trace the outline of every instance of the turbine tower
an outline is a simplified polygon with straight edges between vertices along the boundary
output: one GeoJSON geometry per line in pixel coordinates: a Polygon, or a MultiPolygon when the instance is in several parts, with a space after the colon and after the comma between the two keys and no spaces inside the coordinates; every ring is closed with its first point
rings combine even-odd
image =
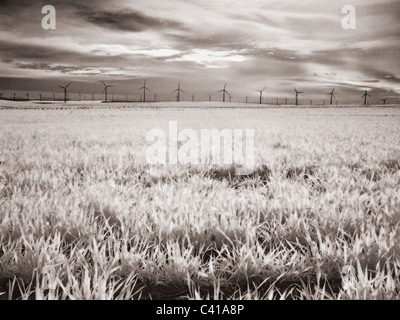
{"type": "Polygon", "coordinates": [[[331,106],[333,102],[333,98],[334,96],[336,100],[336,97],[334,93],[335,89],[334,87],[332,91],[332,92],[327,95],[330,95],[330,104],[331,106]]]}
{"type": "Polygon", "coordinates": [[[262,103],[262,97],[263,91],[267,88],[265,87],[261,90],[255,90],[260,93],[260,101],[259,99],[261,105],[262,103]]]}
{"type": "Polygon", "coordinates": [[[105,81],[100,81],[103,83],[104,87],[103,93],[105,93],[105,102],[108,102],[108,97],[107,99],[108,92],[108,88],[112,87],[113,86],[107,85],[103,82],[105,81]]]}
{"type": "Polygon", "coordinates": [[[296,92],[295,100],[295,104],[298,105],[298,95],[304,93],[304,92],[297,91],[297,90],[294,86],[295,94],[296,92]]]}
{"type": "Polygon", "coordinates": [[[371,97],[368,93],[367,89],[366,91],[365,89],[364,95],[360,98],[364,98],[364,105],[368,104],[367,103],[367,96],[370,97],[371,97]]]}
{"type": "Polygon", "coordinates": [[[150,90],[146,87],[146,80],[144,80],[144,84],[142,88],[138,89],[139,90],[143,90],[143,102],[146,102],[146,90],[150,92],[152,91],[150,90]]]}
{"type": "Polygon", "coordinates": [[[67,100],[67,89],[71,84],[70,82],[69,84],[63,87],[63,86],[58,85],[58,87],[62,88],[64,91],[64,101],[66,104],[67,100]]]}
{"type": "Polygon", "coordinates": [[[193,93],[191,97],[192,97],[192,102],[194,102],[195,97],[195,93],[193,93]]]}
{"type": "Polygon", "coordinates": [[[29,93],[26,94],[27,97],[27,101],[29,101],[29,93]]]}
{"type": "Polygon", "coordinates": [[[383,98],[385,99],[381,99],[379,100],[383,101],[384,105],[386,105],[386,100],[387,102],[388,98],[383,98]]]}
{"type": "Polygon", "coordinates": [[[225,88],[217,92],[222,92],[223,94],[223,102],[225,102],[225,95],[228,94],[229,95],[228,91],[226,89],[226,83],[225,83],[224,87],[225,88]]]}
{"type": "Polygon", "coordinates": [[[3,98],[3,93],[0,93],[0,100],[4,99],[3,98]]]}
{"type": "Polygon", "coordinates": [[[177,95],[177,100],[179,103],[180,99],[180,92],[186,93],[181,89],[180,88],[180,81],[178,84],[178,89],[174,90],[173,93],[175,92],[179,93],[177,95]]]}

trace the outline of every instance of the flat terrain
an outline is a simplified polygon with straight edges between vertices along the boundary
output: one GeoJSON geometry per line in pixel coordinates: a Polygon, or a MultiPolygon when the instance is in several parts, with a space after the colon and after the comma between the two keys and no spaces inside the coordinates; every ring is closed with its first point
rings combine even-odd
{"type": "Polygon", "coordinates": [[[400,107],[290,108],[242,108],[246,105],[187,104],[188,108],[166,104],[138,105],[116,104],[67,104],[67,110],[63,104],[44,105],[16,103],[0,102],[0,298],[29,299],[301,299],[400,299],[400,107]],[[146,133],[155,127],[168,133],[168,121],[177,121],[179,129],[253,129],[255,133],[255,153],[256,171],[248,176],[232,176],[229,168],[220,166],[170,165],[149,165],[146,160],[146,133]],[[356,274],[349,286],[343,287],[341,270],[346,266],[354,266],[356,274]],[[45,269],[55,272],[46,276],[45,269]]]}

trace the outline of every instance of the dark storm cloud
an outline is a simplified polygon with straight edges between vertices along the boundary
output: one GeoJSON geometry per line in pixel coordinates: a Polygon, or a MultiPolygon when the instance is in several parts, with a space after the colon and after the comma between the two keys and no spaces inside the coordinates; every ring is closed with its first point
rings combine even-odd
{"type": "Polygon", "coordinates": [[[99,26],[123,31],[136,32],[140,32],[149,29],[183,29],[183,24],[170,20],[161,19],[148,16],[138,11],[127,10],[115,11],[107,11],[95,10],[92,8],[86,8],[83,10],[79,11],[79,15],[85,19],[86,21],[99,26]]]}
{"type": "Polygon", "coordinates": [[[64,73],[69,73],[75,71],[81,71],[90,70],[90,67],[86,66],[80,66],[60,65],[52,65],[44,63],[17,63],[16,62],[15,67],[21,69],[41,70],[54,71],[58,71],[64,73]]]}
{"type": "MultiPolygon", "coordinates": [[[[123,55],[111,56],[106,57],[93,55],[91,52],[86,53],[73,51],[55,47],[39,45],[16,43],[11,43],[0,40],[0,55],[3,61],[10,63],[14,62],[15,63],[27,61],[31,62],[32,67],[34,65],[38,66],[43,65],[47,65],[51,63],[59,63],[57,64],[68,63],[72,64],[87,63],[93,64],[100,63],[110,63],[108,64],[123,62],[127,59],[123,55]]],[[[17,67],[25,65],[20,63],[17,67]]]]}
{"type": "Polygon", "coordinates": [[[18,43],[12,43],[0,40],[0,53],[2,58],[11,61],[20,59],[39,60],[52,59],[56,57],[61,60],[70,57],[74,54],[71,52],[56,48],[42,46],[40,45],[34,45],[18,43]]]}

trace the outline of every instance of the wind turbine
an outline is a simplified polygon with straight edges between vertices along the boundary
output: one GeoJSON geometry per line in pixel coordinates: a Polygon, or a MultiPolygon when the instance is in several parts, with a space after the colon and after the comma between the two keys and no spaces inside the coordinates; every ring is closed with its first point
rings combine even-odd
{"type": "Polygon", "coordinates": [[[298,105],[298,95],[302,93],[305,93],[303,92],[297,91],[297,90],[294,86],[294,89],[296,93],[295,100],[295,104],[298,105]]]}
{"type": "Polygon", "coordinates": [[[40,100],[41,102],[42,100],[42,94],[39,94],[40,100]]]}
{"type": "Polygon", "coordinates": [[[333,97],[337,98],[336,97],[334,93],[335,89],[334,87],[332,91],[332,92],[327,95],[330,95],[330,105],[332,105],[333,101],[333,97]]]}
{"type": "Polygon", "coordinates": [[[179,103],[180,99],[180,92],[186,93],[181,89],[180,88],[180,81],[178,84],[178,89],[174,90],[173,93],[175,92],[179,93],[177,95],[177,100],[179,103]]]}
{"type": "Polygon", "coordinates": [[[103,93],[105,93],[105,102],[108,102],[108,97],[107,99],[108,92],[108,88],[112,87],[113,86],[107,85],[103,82],[105,81],[100,81],[103,83],[104,87],[103,93]]]}
{"type": "Polygon", "coordinates": [[[16,100],[16,93],[14,91],[13,96],[15,102],[16,100]]]}
{"type": "Polygon", "coordinates": [[[229,101],[231,104],[232,98],[232,97],[228,92],[229,97],[229,101]]]}
{"type": "Polygon", "coordinates": [[[192,97],[192,102],[194,102],[195,97],[195,93],[193,93],[191,97],[192,97]]]}
{"type": "Polygon", "coordinates": [[[225,94],[228,94],[229,95],[228,91],[226,89],[226,83],[225,83],[224,87],[225,88],[217,92],[223,92],[223,102],[225,102],[225,94]]]}
{"type": "Polygon", "coordinates": [[[387,102],[388,98],[383,98],[385,99],[381,99],[379,100],[383,101],[384,105],[386,105],[386,100],[387,102]]]}
{"type": "Polygon", "coordinates": [[[368,104],[367,103],[367,96],[371,97],[368,93],[366,89],[364,93],[364,95],[360,98],[364,98],[364,105],[368,104]]]}
{"type": "Polygon", "coordinates": [[[143,102],[146,102],[146,90],[150,91],[151,92],[151,90],[149,90],[146,86],[146,80],[144,80],[144,84],[142,88],[141,88],[137,90],[143,90],[143,102]]]}
{"type": "Polygon", "coordinates": [[[57,86],[63,89],[64,91],[64,101],[66,104],[67,100],[67,88],[72,84],[70,83],[64,87],[59,85],[57,86]]]}
{"type": "Polygon", "coordinates": [[[260,93],[260,104],[262,104],[262,95],[263,91],[267,88],[265,87],[261,90],[255,90],[260,93]]]}

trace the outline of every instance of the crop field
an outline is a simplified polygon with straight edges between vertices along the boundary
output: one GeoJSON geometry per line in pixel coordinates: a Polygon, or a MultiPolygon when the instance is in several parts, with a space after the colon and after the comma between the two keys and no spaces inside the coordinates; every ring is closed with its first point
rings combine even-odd
{"type": "Polygon", "coordinates": [[[223,108],[222,103],[212,108],[156,107],[130,108],[110,104],[109,108],[46,110],[0,109],[0,299],[334,299],[400,299],[400,106],[354,108],[223,108]],[[151,165],[146,161],[147,132],[155,128],[168,132],[169,121],[176,121],[179,129],[254,129],[255,171],[245,176],[234,176],[229,165],[151,165]],[[349,281],[343,282],[345,268],[355,268],[349,281]]]}

